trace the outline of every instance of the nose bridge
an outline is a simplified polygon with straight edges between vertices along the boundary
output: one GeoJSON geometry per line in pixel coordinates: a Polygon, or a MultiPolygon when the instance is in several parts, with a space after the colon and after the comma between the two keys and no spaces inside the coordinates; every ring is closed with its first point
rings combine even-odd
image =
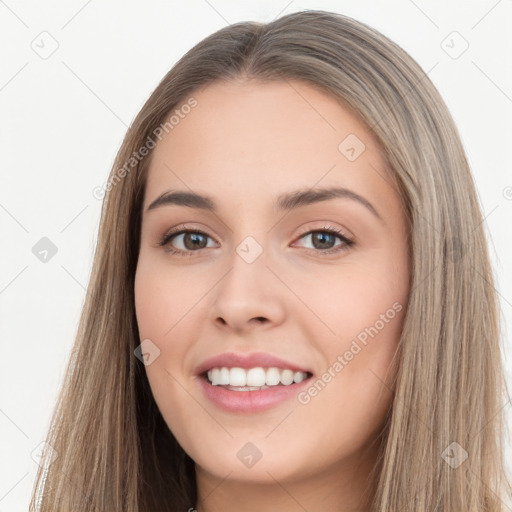
{"type": "Polygon", "coordinates": [[[233,252],[229,258],[229,262],[230,270],[221,283],[222,294],[235,297],[239,303],[253,301],[262,296],[263,286],[267,279],[266,273],[269,273],[266,267],[267,261],[267,251],[263,244],[257,241],[254,236],[248,235],[240,243],[233,248],[233,252]]]}
{"type": "Polygon", "coordinates": [[[269,250],[264,246],[263,235],[259,235],[261,242],[252,235],[247,235],[235,246],[228,263],[230,268],[218,284],[214,307],[214,319],[220,318],[234,328],[240,329],[253,319],[265,319],[271,322],[280,322],[284,311],[279,292],[276,288],[275,278],[267,267],[269,250]]]}

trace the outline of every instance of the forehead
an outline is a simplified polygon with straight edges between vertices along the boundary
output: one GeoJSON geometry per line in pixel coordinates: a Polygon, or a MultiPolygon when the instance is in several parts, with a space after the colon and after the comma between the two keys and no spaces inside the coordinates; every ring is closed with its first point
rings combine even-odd
{"type": "Polygon", "coordinates": [[[362,195],[374,197],[391,181],[385,175],[384,164],[377,141],[362,121],[334,98],[308,84],[296,81],[262,83],[255,81],[218,81],[191,94],[198,104],[174,120],[179,119],[156,146],[153,153],[146,186],[145,207],[157,196],[169,189],[189,189],[223,198],[236,198],[243,203],[265,197],[271,198],[295,188],[339,186],[355,189],[362,195]]]}

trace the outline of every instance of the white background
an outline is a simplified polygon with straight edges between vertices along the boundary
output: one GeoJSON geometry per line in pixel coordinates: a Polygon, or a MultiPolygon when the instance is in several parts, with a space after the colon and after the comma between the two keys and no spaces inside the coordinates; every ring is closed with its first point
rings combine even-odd
{"type": "MultiPolygon", "coordinates": [[[[381,3],[376,0],[352,1],[323,1],[275,0],[234,2],[229,0],[149,1],[144,2],[84,0],[35,2],[0,0],[0,49],[2,56],[0,80],[1,124],[0,144],[1,156],[0,222],[2,239],[0,269],[0,439],[0,512],[26,511],[37,465],[30,456],[45,435],[76,331],[90,272],[102,202],[94,198],[91,191],[105,182],[126,129],[158,82],[182,54],[210,33],[236,21],[270,21],[278,16],[307,8],[337,11],[371,25],[403,47],[424,69],[441,92],[459,129],[475,178],[484,216],[503,314],[503,334],[508,381],[512,389],[512,352],[509,340],[512,316],[512,246],[510,229],[512,217],[512,59],[512,0],[450,1],[398,0],[381,3]],[[44,236],[55,244],[59,252],[45,264],[35,257],[31,248],[44,236]],[[457,31],[470,45],[456,60],[446,53],[445,43],[460,49],[463,41],[451,32],[457,31]],[[59,46],[51,56],[40,54],[53,46],[59,46]]],[[[512,404],[503,404],[512,425],[512,404]]]]}

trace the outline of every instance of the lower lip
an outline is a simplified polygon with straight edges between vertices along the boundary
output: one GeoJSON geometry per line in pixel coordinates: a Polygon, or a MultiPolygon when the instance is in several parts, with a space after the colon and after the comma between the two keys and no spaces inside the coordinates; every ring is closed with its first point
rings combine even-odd
{"type": "Polygon", "coordinates": [[[299,383],[291,384],[287,386],[281,385],[268,388],[263,390],[251,391],[234,391],[223,388],[225,387],[211,385],[206,378],[199,376],[198,378],[203,391],[208,399],[221,409],[230,412],[255,413],[270,409],[296,396],[301,389],[310,384],[311,377],[299,383]]]}

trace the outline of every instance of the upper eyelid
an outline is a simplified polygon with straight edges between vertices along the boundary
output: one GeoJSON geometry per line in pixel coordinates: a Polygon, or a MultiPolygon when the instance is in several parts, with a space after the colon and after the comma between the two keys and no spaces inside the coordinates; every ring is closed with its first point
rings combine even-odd
{"type": "MultiPolygon", "coordinates": [[[[319,232],[328,231],[335,232],[334,234],[345,237],[347,239],[352,241],[353,237],[343,228],[339,227],[335,225],[324,225],[319,227],[309,228],[304,228],[304,231],[301,230],[297,237],[300,238],[307,234],[314,232],[319,232]]],[[[322,221],[326,224],[332,224],[328,221],[322,221]]]]}
{"type": "MultiPolygon", "coordinates": [[[[352,240],[353,236],[346,228],[337,226],[334,222],[327,220],[309,221],[323,223],[323,225],[314,228],[309,227],[301,228],[298,237],[314,231],[333,230],[337,230],[347,238],[352,240]]],[[[182,223],[169,230],[166,231],[163,236],[181,234],[184,232],[201,232],[213,238],[217,238],[210,234],[206,228],[190,226],[186,223],[182,223]]]]}

